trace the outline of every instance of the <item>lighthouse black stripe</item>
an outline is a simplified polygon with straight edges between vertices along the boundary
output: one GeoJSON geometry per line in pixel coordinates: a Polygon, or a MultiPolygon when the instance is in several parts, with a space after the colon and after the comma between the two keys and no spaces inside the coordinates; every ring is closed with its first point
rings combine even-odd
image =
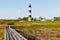
{"type": "Polygon", "coordinates": [[[31,4],[29,7],[31,8],[31,4]]]}
{"type": "Polygon", "coordinates": [[[30,9],[31,7],[31,2],[29,5],[30,9]]]}
{"type": "Polygon", "coordinates": [[[31,13],[31,10],[28,11],[31,13]]]}
{"type": "Polygon", "coordinates": [[[28,16],[31,18],[31,15],[28,16]]]}

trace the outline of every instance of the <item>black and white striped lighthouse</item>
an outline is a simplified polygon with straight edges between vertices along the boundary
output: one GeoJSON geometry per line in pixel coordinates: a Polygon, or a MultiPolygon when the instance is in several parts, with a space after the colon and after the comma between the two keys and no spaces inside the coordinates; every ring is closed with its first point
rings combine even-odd
{"type": "Polygon", "coordinates": [[[31,10],[31,3],[29,3],[29,8],[28,12],[29,10],[28,14],[29,16],[28,17],[28,21],[32,21],[32,16],[31,15],[32,11],[31,10]]]}

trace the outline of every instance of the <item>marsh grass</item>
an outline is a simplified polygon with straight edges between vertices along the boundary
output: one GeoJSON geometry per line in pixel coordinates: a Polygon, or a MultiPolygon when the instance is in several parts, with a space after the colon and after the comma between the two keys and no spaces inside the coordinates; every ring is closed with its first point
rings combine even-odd
{"type": "Polygon", "coordinates": [[[4,40],[4,28],[0,28],[0,40],[4,40]]]}

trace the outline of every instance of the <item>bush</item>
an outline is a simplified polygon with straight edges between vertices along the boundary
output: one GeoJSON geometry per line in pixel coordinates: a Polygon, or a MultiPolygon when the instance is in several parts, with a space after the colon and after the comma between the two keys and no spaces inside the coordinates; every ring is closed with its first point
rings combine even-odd
{"type": "Polygon", "coordinates": [[[14,25],[14,23],[12,22],[10,23],[7,24],[9,25],[14,25]]]}
{"type": "Polygon", "coordinates": [[[5,22],[1,22],[0,24],[5,24],[5,22]]]}

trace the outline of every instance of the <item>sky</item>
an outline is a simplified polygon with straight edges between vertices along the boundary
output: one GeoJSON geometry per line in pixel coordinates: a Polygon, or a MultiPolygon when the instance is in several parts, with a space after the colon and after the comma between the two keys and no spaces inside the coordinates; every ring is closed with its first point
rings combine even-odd
{"type": "MultiPolygon", "coordinates": [[[[29,0],[0,0],[0,19],[16,19],[20,17],[20,18],[27,17],[28,17],[28,10],[29,0]]],[[[60,17],[60,0],[30,0],[30,2],[32,6],[31,11],[32,9],[32,17],[37,18],[42,17],[48,19],[52,19],[54,17],[60,17]]]]}

